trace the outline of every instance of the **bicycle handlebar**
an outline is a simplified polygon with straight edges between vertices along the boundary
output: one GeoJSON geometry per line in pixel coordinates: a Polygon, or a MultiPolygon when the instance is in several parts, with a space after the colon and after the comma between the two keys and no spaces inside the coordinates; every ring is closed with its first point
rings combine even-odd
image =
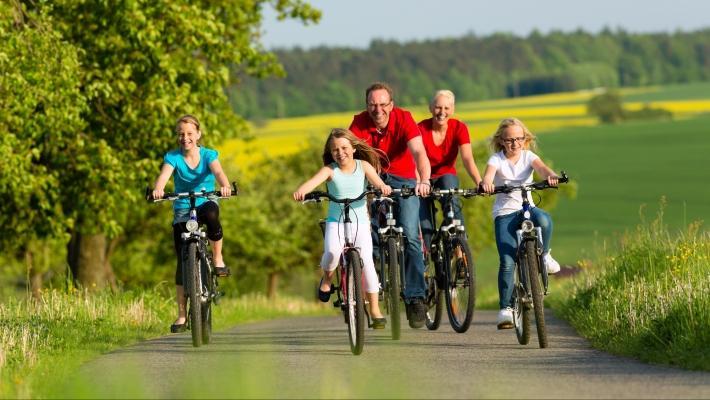
{"type": "Polygon", "coordinates": [[[206,190],[191,192],[167,192],[160,198],[153,198],[151,187],[146,187],[145,192],[145,199],[149,202],[172,201],[179,199],[190,198],[194,197],[195,198],[204,197],[210,199],[222,198],[226,199],[232,196],[237,196],[239,193],[236,182],[232,182],[232,190],[229,197],[222,196],[220,191],[206,191],[206,190]]]}
{"type": "Polygon", "coordinates": [[[306,194],[304,197],[303,203],[312,202],[320,202],[322,198],[326,198],[333,202],[340,203],[352,203],[360,200],[369,194],[375,194],[375,190],[366,190],[355,198],[344,198],[340,199],[335,197],[329,193],[321,191],[314,191],[306,194]]]}
{"type": "MultiPolygon", "coordinates": [[[[546,180],[537,182],[512,186],[506,185],[499,186],[495,186],[494,191],[489,194],[509,193],[514,191],[525,190],[531,191],[534,190],[542,190],[552,188],[557,188],[557,186],[551,186],[546,180]]],[[[569,180],[569,178],[565,172],[561,170],[561,177],[557,178],[559,183],[567,183],[569,180]]]]}
{"type": "Polygon", "coordinates": [[[433,197],[435,198],[442,197],[446,195],[457,195],[466,198],[485,195],[487,193],[480,192],[478,188],[470,189],[463,189],[454,188],[450,189],[432,189],[428,197],[433,197]]]}

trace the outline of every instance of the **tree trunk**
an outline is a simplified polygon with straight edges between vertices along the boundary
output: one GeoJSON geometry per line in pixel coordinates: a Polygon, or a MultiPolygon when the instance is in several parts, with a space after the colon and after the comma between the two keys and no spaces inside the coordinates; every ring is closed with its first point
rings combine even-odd
{"type": "Polygon", "coordinates": [[[41,292],[43,280],[41,271],[38,270],[35,265],[35,259],[31,250],[27,249],[25,252],[25,261],[27,269],[29,289],[31,294],[33,298],[38,299],[41,297],[41,292]]]}
{"type": "Polygon", "coordinates": [[[272,272],[268,274],[267,289],[267,298],[272,299],[276,294],[278,286],[278,280],[279,274],[276,272],[272,272]]]}
{"type": "Polygon", "coordinates": [[[106,266],[107,244],[107,239],[105,234],[82,234],[78,232],[74,232],[68,248],[68,261],[76,284],[82,287],[90,290],[94,290],[104,288],[107,282],[106,266]]]}

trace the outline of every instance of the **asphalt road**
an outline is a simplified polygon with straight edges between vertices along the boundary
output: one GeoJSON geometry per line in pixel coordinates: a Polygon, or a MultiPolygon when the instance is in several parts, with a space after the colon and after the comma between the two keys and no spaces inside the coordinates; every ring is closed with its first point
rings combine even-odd
{"type": "Polygon", "coordinates": [[[695,372],[648,364],[594,350],[564,322],[553,317],[550,310],[546,311],[550,348],[539,349],[534,331],[529,346],[518,345],[513,330],[498,331],[495,326],[495,311],[476,311],[471,329],[463,334],[456,334],[445,320],[437,331],[409,329],[404,321],[401,341],[391,341],[388,330],[366,331],[365,351],[359,356],[353,356],[348,348],[346,327],[341,317],[293,318],[243,325],[213,335],[213,344],[193,349],[188,333],[161,337],[113,352],[84,365],[59,393],[59,397],[108,398],[566,398],[710,398],[710,373],[695,372]]]}

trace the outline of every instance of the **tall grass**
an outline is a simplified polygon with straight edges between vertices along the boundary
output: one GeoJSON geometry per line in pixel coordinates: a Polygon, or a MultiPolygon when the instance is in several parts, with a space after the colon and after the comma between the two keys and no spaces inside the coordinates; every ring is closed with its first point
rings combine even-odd
{"type": "MultiPolygon", "coordinates": [[[[82,363],[100,354],[141,340],[166,334],[176,312],[172,293],[157,290],[138,293],[128,292],[113,293],[109,292],[90,293],[77,290],[66,291],[48,290],[42,293],[39,299],[10,300],[0,306],[0,398],[13,397],[47,397],[75,369],[82,363]]],[[[312,302],[289,298],[268,299],[264,296],[252,295],[238,298],[224,298],[215,309],[215,330],[242,322],[291,315],[311,315],[327,312],[324,308],[312,302]]]]}
{"type": "Polygon", "coordinates": [[[700,222],[690,224],[682,231],[673,234],[663,223],[662,206],[656,221],[640,224],[635,231],[623,238],[619,252],[601,259],[598,265],[590,268],[575,281],[571,290],[564,290],[569,294],[554,307],[584,336],[590,339],[595,346],[610,352],[636,357],[644,361],[675,365],[691,369],[710,370],[710,269],[710,232],[702,229],[700,222]]]}

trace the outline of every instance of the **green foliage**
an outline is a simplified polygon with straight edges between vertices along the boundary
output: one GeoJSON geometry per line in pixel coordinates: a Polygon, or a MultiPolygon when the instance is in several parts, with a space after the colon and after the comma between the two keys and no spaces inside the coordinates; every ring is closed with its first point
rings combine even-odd
{"type": "Polygon", "coordinates": [[[376,40],[366,49],[335,48],[321,47],[308,50],[296,49],[277,51],[288,75],[285,79],[245,80],[240,90],[229,92],[236,110],[251,119],[312,114],[356,110],[362,108],[364,88],[375,80],[383,80],[392,84],[396,90],[395,101],[406,106],[425,103],[436,89],[449,88],[456,91],[458,101],[466,101],[602,87],[639,86],[710,80],[710,67],[707,61],[710,30],[706,29],[687,33],[679,32],[671,34],[634,34],[619,30],[591,34],[580,30],[568,33],[552,32],[544,35],[535,31],[527,37],[499,33],[481,37],[470,35],[463,37],[404,43],[376,40]],[[333,90],[331,82],[338,82],[338,88],[355,95],[341,95],[340,90],[333,90]]]}
{"type": "Polygon", "coordinates": [[[619,253],[604,258],[579,279],[560,305],[562,315],[597,346],[607,351],[636,357],[646,361],[670,364],[692,369],[710,370],[710,353],[707,345],[710,341],[710,280],[710,235],[697,223],[690,224],[684,232],[673,235],[663,223],[662,210],[657,220],[639,226],[635,232],[623,238],[619,253]]]}
{"type": "Polygon", "coordinates": [[[629,120],[669,120],[673,118],[672,112],[663,108],[657,107],[653,107],[646,103],[641,109],[633,111],[625,111],[625,118],[629,120]]]}
{"type": "Polygon", "coordinates": [[[624,110],[622,104],[621,95],[615,91],[606,91],[603,93],[592,97],[587,104],[587,108],[588,114],[597,116],[599,118],[600,122],[609,124],[621,122],[624,118],[624,110]]]}

